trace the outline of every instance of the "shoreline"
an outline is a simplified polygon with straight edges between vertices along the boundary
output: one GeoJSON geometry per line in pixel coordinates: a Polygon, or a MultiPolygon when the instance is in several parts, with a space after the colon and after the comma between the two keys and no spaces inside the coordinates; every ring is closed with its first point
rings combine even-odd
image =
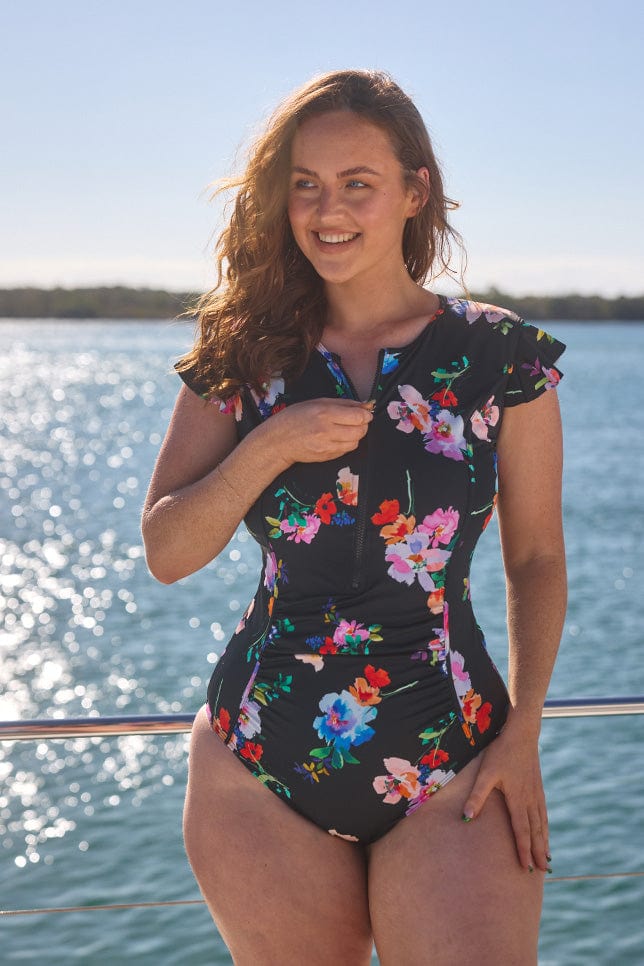
{"type": "MultiPolygon", "coordinates": [[[[85,321],[94,320],[151,321],[170,320],[194,322],[194,316],[181,314],[198,299],[198,293],[118,286],[47,289],[32,287],[0,288],[0,320],[40,320],[53,319],[85,321]]],[[[644,295],[608,297],[597,295],[566,294],[562,295],[513,295],[493,287],[485,291],[474,291],[465,296],[474,300],[498,305],[510,309],[526,319],[549,321],[610,322],[644,322],[644,295]]]]}

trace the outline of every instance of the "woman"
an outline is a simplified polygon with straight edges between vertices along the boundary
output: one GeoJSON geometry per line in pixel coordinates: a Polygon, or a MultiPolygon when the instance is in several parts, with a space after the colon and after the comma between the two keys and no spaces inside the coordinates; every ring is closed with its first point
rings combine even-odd
{"type": "Polygon", "coordinates": [[[554,363],[564,345],[505,309],[436,295],[421,284],[449,267],[451,229],[439,170],[423,123],[411,100],[384,74],[341,70],[315,79],[283,103],[254,149],[237,189],[233,214],[219,242],[219,285],[197,305],[201,333],[193,351],[177,365],[184,381],[151,483],[142,520],[148,563],[155,577],[168,584],[204,566],[224,548],[243,518],[263,550],[263,568],[257,592],[218,663],[193,729],[184,828],[188,858],[216,923],[237,964],[368,964],[374,939],[382,966],[423,963],[535,963],[544,872],[549,870],[548,826],[537,748],[542,707],[561,631],[565,606],[565,570],[560,515],[561,441],[554,363]],[[488,655],[469,600],[469,564],[476,541],[494,510],[497,469],[499,520],[508,591],[509,679],[507,691],[488,655]]]}

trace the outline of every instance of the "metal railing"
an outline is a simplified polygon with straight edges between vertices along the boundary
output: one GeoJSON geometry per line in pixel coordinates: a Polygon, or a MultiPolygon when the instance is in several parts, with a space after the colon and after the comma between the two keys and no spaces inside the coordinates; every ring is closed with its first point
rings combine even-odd
{"type": "MultiPolygon", "coordinates": [[[[185,733],[190,731],[194,720],[194,713],[177,714],[98,716],[67,718],[54,718],[0,722],[0,741],[51,739],[66,739],[80,737],[97,737],[142,734],[162,734],[185,733]]],[[[644,714],[644,696],[630,696],[628,697],[556,699],[547,700],[542,714],[543,718],[644,714]]]]}

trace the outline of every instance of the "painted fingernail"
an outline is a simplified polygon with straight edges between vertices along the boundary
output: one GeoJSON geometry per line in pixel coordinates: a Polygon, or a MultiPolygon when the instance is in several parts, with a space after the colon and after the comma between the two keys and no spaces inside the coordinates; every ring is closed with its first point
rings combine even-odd
{"type": "Polygon", "coordinates": [[[468,816],[464,812],[461,817],[462,821],[466,823],[468,823],[472,821],[472,816],[468,816]]]}
{"type": "Polygon", "coordinates": [[[546,858],[548,862],[550,862],[552,861],[552,857],[550,853],[546,853],[546,858]]]}
{"type": "Polygon", "coordinates": [[[529,873],[533,873],[534,871],[534,869],[532,865],[529,865],[528,867],[528,871],[529,873]]]}
{"type": "Polygon", "coordinates": [[[548,866],[545,871],[549,874],[552,874],[552,868],[548,866]]]}

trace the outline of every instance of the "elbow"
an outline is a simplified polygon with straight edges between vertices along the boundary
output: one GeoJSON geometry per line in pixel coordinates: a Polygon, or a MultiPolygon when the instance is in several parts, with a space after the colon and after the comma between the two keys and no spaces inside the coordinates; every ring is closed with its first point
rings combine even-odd
{"type": "Polygon", "coordinates": [[[169,550],[166,539],[159,539],[159,534],[154,532],[154,528],[144,515],[141,528],[145,557],[148,570],[153,577],[162,584],[169,585],[175,583],[186,574],[179,571],[174,556],[169,550]]]}
{"type": "Polygon", "coordinates": [[[150,549],[146,547],[146,561],[149,572],[160,584],[169,585],[175,583],[186,575],[179,572],[171,564],[166,555],[160,555],[153,553],[150,549]]]}

